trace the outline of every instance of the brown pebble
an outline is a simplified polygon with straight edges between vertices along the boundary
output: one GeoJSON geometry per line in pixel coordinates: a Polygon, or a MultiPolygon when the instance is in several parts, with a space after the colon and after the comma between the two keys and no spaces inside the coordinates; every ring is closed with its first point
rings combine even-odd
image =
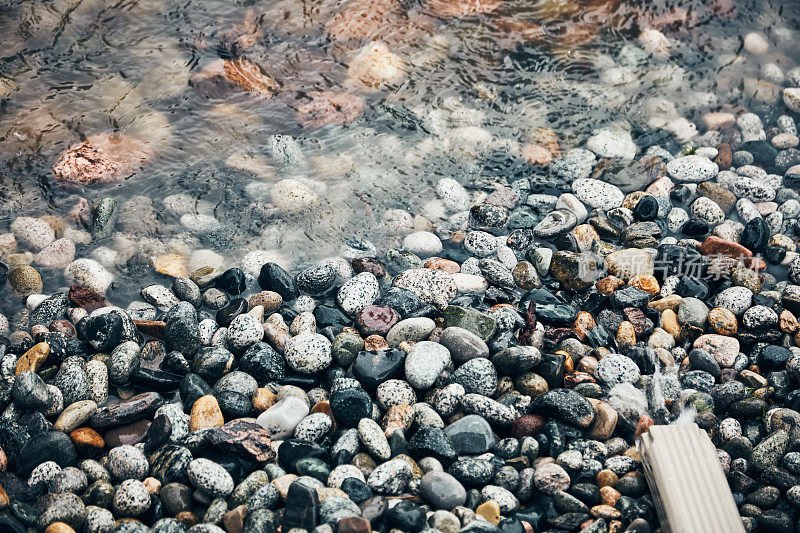
{"type": "Polygon", "coordinates": [[[424,269],[425,268],[442,271],[451,274],[458,273],[460,272],[460,268],[459,264],[454,261],[437,257],[429,259],[424,265],[424,269]]]}
{"type": "Polygon", "coordinates": [[[138,331],[145,335],[159,339],[163,339],[166,324],[162,321],[150,320],[138,320],[134,319],[133,321],[138,331]]]}
{"type": "Polygon", "coordinates": [[[370,523],[366,518],[362,518],[359,516],[351,516],[346,518],[342,518],[336,525],[336,530],[340,533],[369,533],[372,531],[372,527],[370,523]]]}
{"type": "Polygon", "coordinates": [[[224,514],[222,521],[226,532],[229,533],[240,533],[243,528],[244,521],[249,511],[246,505],[240,505],[224,514]]]}
{"type": "Polygon", "coordinates": [[[50,351],[49,345],[45,342],[40,342],[28,350],[17,362],[15,369],[15,375],[17,375],[23,371],[29,371],[36,372],[48,358],[50,351]]]}
{"type": "Polygon", "coordinates": [[[676,294],[674,294],[665,297],[658,300],[654,300],[648,303],[648,307],[660,312],[669,309],[675,310],[678,306],[682,300],[682,297],[676,294]]]}
{"type": "Polygon", "coordinates": [[[487,521],[495,525],[499,523],[501,516],[499,504],[494,500],[488,500],[477,507],[475,514],[482,517],[487,521]]]}
{"type": "Polygon", "coordinates": [[[658,282],[653,275],[638,274],[629,280],[628,285],[639,289],[654,295],[660,291],[660,287],[658,282]]]}
{"type": "Polygon", "coordinates": [[[104,296],[93,290],[78,284],[73,284],[69,289],[68,298],[73,306],[82,308],[89,312],[93,311],[106,305],[104,296]]]}
{"type": "Polygon", "coordinates": [[[589,430],[589,436],[594,439],[603,441],[610,438],[616,427],[618,420],[618,413],[609,403],[595,399],[589,397],[589,401],[592,403],[595,413],[595,418],[589,430]]]}
{"type": "Polygon", "coordinates": [[[615,508],[609,505],[601,505],[603,504],[592,507],[590,511],[592,515],[597,518],[610,519],[615,519],[621,517],[621,512],[615,508]]]}
{"type": "Polygon", "coordinates": [[[652,418],[645,414],[642,414],[638,420],[636,429],[634,433],[634,440],[637,441],[645,432],[649,431],[649,428],[655,424],[652,418]]]}
{"type": "Polygon", "coordinates": [[[511,429],[511,433],[517,438],[522,438],[526,436],[532,436],[538,434],[543,428],[545,421],[544,417],[534,414],[519,416],[512,424],[511,429]]]}
{"type": "Polygon", "coordinates": [[[273,486],[277,489],[282,498],[286,498],[289,488],[294,481],[299,477],[294,474],[286,474],[276,478],[271,482],[273,486]]]}
{"type": "Polygon", "coordinates": [[[161,483],[158,479],[151,477],[147,477],[142,482],[145,487],[148,491],[149,494],[154,495],[158,494],[161,488],[161,483]]]}
{"type": "Polygon", "coordinates": [[[596,357],[590,356],[583,356],[580,360],[577,366],[576,370],[581,372],[585,372],[590,374],[594,374],[596,368],[599,363],[596,357]]]}
{"type": "Polygon", "coordinates": [[[56,320],[49,325],[49,331],[61,333],[66,339],[74,339],[76,336],[76,330],[73,324],[67,320],[56,320]]]}
{"type": "Polygon", "coordinates": [[[633,324],[628,321],[623,321],[620,325],[616,337],[617,344],[621,347],[628,346],[632,346],[636,344],[636,335],[633,324]]]}
{"type": "Polygon", "coordinates": [[[278,293],[271,291],[262,291],[251,296],[248,300],[249,311],[259,305],[263,306],[265,315],[270,314],[277,310],[283,303],[282,297],[278,293]]]}
{"type": "Polygon", "coordinates": [[[52,522],[44,531],[44,533],[75,533],[75,531],[72,527],[67,524],[63,522],[52,522]]]}
{"type": "Polygon", "coordinates": [[[56,238],[61,238],[66,227],[65,221],[60,217],[53,215],[44,215],[38,218],[48,223],[54,231],[56,238]]]}
{"type": "Polygon", "coordinates": [[[91,428],[83,427],[74,430],[69,434],[70,438],[78,450],[85,455],[92,457],[100,454],[103,450],[105,446],[105,442],[103,438],[98,432],[91,428]]]}
{"type": "Polygon", "coordinates": [[[351,517],[343,518],[338,521],[336,531],[339,533],[371,533],[371,522],[363,517],[351,517]]]}
{"type": "Polygon", "coordinates": [[[732,163],[732,159],[733,155],[731,146],[727,143],[722,143],[716,146],[717,151],[718,149],[718,154],[714,160],[715,163],[719,166],[720,170],[725,170],[729,169],[732,163]]]}
{"type": "Polygon", "coordinates": [[[615,291],[625,286],[625,282],[621,279],[615,276],[610,275],[601,279],[596,282],[596,287],[598,292],[603,295],[611,295],[615,291]]]}
{"type": "Polygon", "coordinates": [[[386,268],[378,259],[370,257],[360,257],[352,259],[351,264],[355,273],[369,272],[379,279],[384,278],[387,274],[386,268]]]}
{"type": "Polygon", "coordinates": [[[175,516],[175,519],[188,529],[197,524],[201,522],[195,514],[190,511],[182,511],[175,516]]]}
{"type": "Polygon", "coordinates": [[[731,336],[735,336],[738,330],[738,326],[736,316],[728,309],[716,307],[710,310],[708,317],[708,323],[713,332],[722,335],[731,336]]]}
{"type": "Polygon", "coordinates": [[[662,312],[661,319],[661,326],[665,331],[671,335],[677,340],[679,339],[681,331],[680,325],[678,324],[677,317],[676,313],[671,309],[666,309],[662,312]]]}
{"type": "Polygon", "coordinates": [[[259,412],[263,412],[276,403],[277,397],[273,392],[266,388],[261,387],[254,390],[252,401],[254,409],[259,412]]]}
{"type": "Polygon", "coordinates": [[[6,509],[10,504],[10,499],[7,493],[3,487],[4,486],[0,485],[0,510],[6,509]]]}
{"type": "Polygon", "coordinates": [[[796,333],[800,328],[800,324],[798,324],[798,321],[794,314],[788,310],[784,309],[780,315],[780,322],[779,322],[781,331],[791,334],[796,333]]]}
{"type": "Polygon", "coordinates": [[[600,492],[601,498],[602,503],[609,506],[614,506],[617,501],[621,496],[620,492],[610,486],[605,486],[600,488],[600,492]]]}
{"type": "Polygon", "coordinates": [[[391,437],[397,429],[401,430],[404,434],[407,432],[414,420],[414,408],[409,405],[392,405],[382,420],[384,431],[387,437],[391,437]]]}
{"type": "Polygon", "coordinates": [[[566,375],[564,379],[564,386],[570,388],[583,383],[596,383],[596,379],[590,374],[585,372],[576,371],[566,375]]]}
{"type": "Polygon", "coordinates": [[[151,424],[150,420],[144,419],[129,424],[113,428],[105,432],[104,438],[108,447],[111,448],[123,445],[133,445],[143,441],[151,424]]]}
{"type": "Polygon", "coordinates": [[[224,418],[218,403],[214,396],[209,394],[201,397],[193,404],[191,411],[189,424],[191,432],[199,429],[211,427],[218,427],[224,425],[224,418]]]}
{"type": "Polygon", "coordinates": [[[536,144],[527,144],[522,147],[521,155],[528,163],[538,165],[547,165],[552,162],[553,158],[552,152],[542,145],[536,144]]]}
{"type": "Polygon", "coordinates": [[[388,349],[389,345],[385,338],[378,335],[369,335],[364,341],[364,350],[369,351],[380,351],[388,349]]]}
{"type": "Polygon", "coordinates": [[[618,477],[612,470],[608,469],[604,469],[599,472],[596,478],[596,483],[599,487],[610,486],[614,485],[618,481],[618,477]]]}
{"type": "Polygon", "coordinates": [[[572,330],[581,340],[585,339],[591,330],[596,326],[596,322],[592,314],[586,311],[580,311],[573,324],[572,330]]]}
{"type": "Polygon", "coordinates": [[[10,286],[20,295],[24,297],[41,292],[43,288],[43,283],[41,275],[36,269],[26,264],[24,264],[13,268],[8,272],[7,277],[10,286]]]}
{"type": "Polygon", "coordinates": [[[187,258],[181,254],[175,253],[171,253],[167,254],[162,254],[155,257],[152,259],[154,270],[159,273],[174,278],[186,277],[188,275],[187,258]]]}
{"type": "Polygon", "coordinates": [[[717,204],[726,213],[730,212],[733,208],[737,200],[736,196],[725,186],[714,182],[707,181],[699,184],[696,191],[702,196],[709,198],[717,204]]]}

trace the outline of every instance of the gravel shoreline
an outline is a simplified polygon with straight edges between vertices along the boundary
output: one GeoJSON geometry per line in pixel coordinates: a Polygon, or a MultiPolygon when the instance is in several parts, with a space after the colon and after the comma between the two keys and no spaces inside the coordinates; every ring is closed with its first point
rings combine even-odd
{"type": "MultiPolygon", "coordinates": [[[[622,125],[595,129],[582,146],[560,152],[557,136],[541,132],[523,153],[539,169],[536,175],[475,192],[447,177],[435,189],[447,221],[438,226],[397,208],[381,215],[396,249],[353,238],[337,257],[288,272],[273,253],[250,252],[238,267],[224,268],[217,253],[159,254],[152,262],[164,281],[142,288],[138,302],[113,301],[117,276],[102,264],[103,253],[78,258],[81,243],[113,236],[116,226],[147,225],[153,201],[138,197],[119,206],[111,198],[77,205],[73,215],[87,230],[51,216],[20,216],[0,238],[0,279],[5,300],[24,304],[8,318],[0,314],[0,528],[4,531],[210,533],[315,531],[563,532],[655,531],[659,526],[635,441],[653,424],[694,422],[709,431],[747,531],[794,532],[800,507],[800,255],[797,250],[800,210],[800,141],[795,120],[800,110],[800,69],[786,73],[781,103],[763,112],[711,112],[702,117],[706,132],[681,147],[665,129],[642,134],[622,125]],[[563,194],[541,192],[556,181],[570,184],[563,194]]],[[[284,212],[296,213],[317,207],[320,198],[300,181],[285,179],[271,188],[272,202],[284,212]]],[[[198,235],[221,230],[214,216],[174,209],[181,226],[198,235]]],[[[80,173],[68,158],[56,167],[71,180],[80,173]]],[[[103,165],[122,165],[112,156],[103,165]]]]}

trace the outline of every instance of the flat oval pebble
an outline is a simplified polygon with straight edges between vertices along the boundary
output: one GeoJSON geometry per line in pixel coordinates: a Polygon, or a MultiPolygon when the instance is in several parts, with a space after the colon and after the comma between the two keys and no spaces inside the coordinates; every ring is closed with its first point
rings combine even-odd
{"type": "Polygon", "coordinates": [[[208,459],[198,458],[189,463],[186,470],[186,474],[189,480],[195,487],[211,497],[225,497],[233,491],[234,483],[230,475],[222,466],[208,459]]]}

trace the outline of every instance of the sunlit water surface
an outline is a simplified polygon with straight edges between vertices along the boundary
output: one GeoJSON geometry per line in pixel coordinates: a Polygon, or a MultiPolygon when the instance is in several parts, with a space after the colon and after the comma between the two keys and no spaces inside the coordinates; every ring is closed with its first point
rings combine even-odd
{"type": "Polygon", "coordinates": [[[705,111],[771,108],[772,95],[759,96],[754,87],[770,87],[771,63],[785,72],[796,66],[798,12],[794,0],[722,1],[499,1],[481,10],[492,12],[458,16],[459,2],[286,0],[268,1],[198,0],[3,0],[0,4],[0,233],[18,216],[66,215],[79,199],[149,197],[154,203],[159,223],[139,231],[126,224],[130,238],[124,251],[115,237],[79,246],[78,256],[100,256],[94,250],[117,250],[118,296],[130,294],[155,277],[146,259],[160,253],[211,248],[233,261],[252,250],[275,251],[285,264],[297,266],[339,253],[347,237],[366,238],[381,248],[398,244],[380,221],[385,209],[400,208],[446,226],[446,215],[436,203],[435,185],[443,177],[453,177],[475,192],[522,178],[536,178],[543,191],[569,187],[519,157],[537,127],[555,130],[563,151],[582,144],[594,128],[626,120],[637,135],[666,117],[683,117],[699,125],[705,111]],[[156,158],[126,180],[107,186],[65,187],[56,181],[50,169],[61,152],[93,134],[117,130],[147,141],[155,150],[156,158]],[[271,99],[191,83],[205,66],[218,59],[246,58],[279,84],[271,99]],[[403,80],[373,92],[347,88],[348,65],[360,48],[380,40],[404,62],[403,80]],[[365,97],[364,113],[352,123],[315,129],[297,123],[296,109],[318,90],[348,91],[365,97]],[[284,178],[298,178],[319,195],[320,207],[299,215],[285,215],[270,206],[270,186],[284,178]],[[180,193],[191,196],[198,212],[215,216],[223,228],[210,233],[191,233],[161,204],[164,198],[180,193]],[[636,39],[647,26],[656,27],[672,41],[667,57],[649,57],[636,39]],[[743,36],[756,30],[770,41],[770,53],[756,57],[742,51],[743,36]],[[295,151],[278,150],[275,135],[291,135],[295,151]],[[366,22],[352,13],[369,13],[366,22]]]}

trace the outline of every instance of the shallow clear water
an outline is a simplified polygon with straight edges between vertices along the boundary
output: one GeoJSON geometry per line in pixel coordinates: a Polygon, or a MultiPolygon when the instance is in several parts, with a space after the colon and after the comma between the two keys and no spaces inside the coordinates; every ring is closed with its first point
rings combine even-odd
{"type": "Polygon", "coordinates": [[[288,267],[337,254],[348,236],[364,237],[381,247],[395,243],[380,220],[386,208],[402,208],[447,228],[446,217],[436,201],[435,185],[441,177],[454,177],[472,190],[492,191],[492,185],[548,174],[521,159],[520,150],[539,126],[555,130],[562,150],[581,145],[593,128],[626,120],[636,133],[681,116],[697,124],[705,111],[770,105],[769,84],[754,97],[753,85],[770,77],[772,62],[784,72],[795,66],[800,14],[794,0],[724,1],[507,1],[478,3],[492,13],[451,17],[459,2],[285,0],[273,1],[189,0],[3,0],[0,7],[0,234],[16,216],[67,215],[78,199],[149,197],[158,213],[158,225],[122,230],[133,237],[123,246],[115,237],[79,246],[78,256],[90,256],[100,246],[117,251],[114,268],[131,291],[153,275],[147,259],[159,253],[212,248],[232,260],[257,249],[277,252],[288,267]],[[365,97],[364,113],[348,125],[309,129],[297,123],[296,110],[317,90],[343,90],[353,56],[370,41],[381,40],[405,63],[403,80],[377,91],[345,90],[365,97]],[[117,130],[150,143],[156,158],[121,183],[82,188],[60,186],[50,170],[61,152],[91,135],[117,130]],[[271,99],[189,81],[216,59],[246,58],[280,86],[271,99]],[[298,178],[320,196],[320,207],[299,215],[278,213],[270,204],[269,188],[283,178],[298,178]],[[223,228],[211,234],[189,232],[161,202],[177,192],[191,196],[195,211],[216,216],[223,228]],[[648,57],[636,39],[645,26],[657,27],[672,41],[668,59],[648,57]],[[769,53],[757,57],[741,51],[744,35],[760,31],[770,43],[769,53]],[[273,135],[291,135],[300,151],[286,159],[273,149],[273,135]],[[370,20],[357,23],[359,8],[370,20]],[[244,153],[249,171],[241,168],[244,153]]]}

